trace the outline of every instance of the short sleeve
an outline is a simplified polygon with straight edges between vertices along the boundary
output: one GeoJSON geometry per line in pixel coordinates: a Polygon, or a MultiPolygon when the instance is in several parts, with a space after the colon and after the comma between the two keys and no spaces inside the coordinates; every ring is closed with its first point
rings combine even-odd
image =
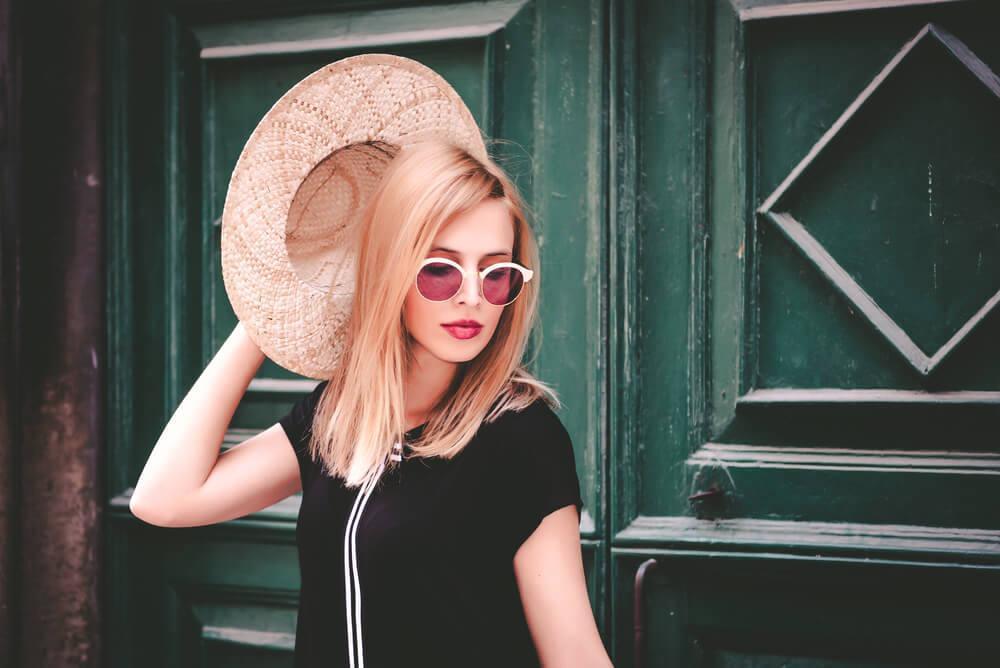
{"type": "Polygon", "coordinates": [[[514,418],[515,425],[512,435],[513,476],[509,483],[511,502],[506,510],[510,524],[512,556],[548,514],[567,505],[575,505],[579,516],[584,506],[571,437],[561,421],[549,406],[539,400],[514,418]]]}
{"type": "Polygon", "coordinates": [[[329,381],[321,381],[311,393],[302,397],[295,403],[287,414],[280,419],[279,423],[282,427],[295,452],[299,464],[303,490],[312,478],[317,466],[316,462],[309,456],[308,442],[311,432],[313,417],[320,397],[329,381]]]}

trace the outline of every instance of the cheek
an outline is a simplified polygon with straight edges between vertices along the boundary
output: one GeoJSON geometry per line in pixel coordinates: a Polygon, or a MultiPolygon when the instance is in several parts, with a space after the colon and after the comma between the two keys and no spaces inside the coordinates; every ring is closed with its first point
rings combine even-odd
{"type": "Polygon", "coordinates": [[[404,322],[408,331],[412,334],[415,330],[419,330],[422,322],[425,320],[424,313],[427,302],[419,297],[411,288],[404,302],[404,322]]]}
{"type": "Polygon", "coordinates": [[[495,330],[498,325],[499,321],[504,309],[502,307],[498,308],[492,308],[483,313],[485,329],[489,331],[491,335],[495,330]]]}
{"type": "Polygon", "coordinates": [[[439,334],[439,323],[447,321],[440,311],[447,305],[439,305],[424,299],[416,292],[415,288],[411,288],[404,302],[403,314],[405,326],[410,335],[419,341],[427,343],[433,337],[439,334]]]}

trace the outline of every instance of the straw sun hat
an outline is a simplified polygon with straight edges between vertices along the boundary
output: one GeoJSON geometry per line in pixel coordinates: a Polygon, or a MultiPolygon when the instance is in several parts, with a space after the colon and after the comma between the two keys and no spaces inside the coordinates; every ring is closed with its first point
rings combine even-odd
{"type": "Polygon", "coordinates": [[[483,137],[471,113],[454,89],[436,72],[415,60],[376,52],[345,58],[327,65],[304,78],[280,97],[257,125],[240,154],[229,183],[221,221],[221,258],[223,281],[234,312],[260,349],[278,364],[298,374],[317,379],[329,379],[340,360],[353,297],[358,225],[363,210],[391,159],[402,146],[432,138],[448,140],[480,159],[487,158],[483,137]]]}

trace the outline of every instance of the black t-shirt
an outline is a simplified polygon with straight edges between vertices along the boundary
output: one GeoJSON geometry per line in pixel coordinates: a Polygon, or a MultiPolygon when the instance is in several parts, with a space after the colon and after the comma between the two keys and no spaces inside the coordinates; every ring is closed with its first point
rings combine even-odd
{"type": "MultiPolygon", "coordinates": [[[[520,412],[508,412],[490,424],[482,424],[473,440],[452,460],[413,457],[407,443],[402,444],[402,460],[386,468],[369,493],[344,487],[342,479],[328,477],[308,454],[307,435],[319,396],[328,382],[323,380],[312,393],[302,398],[280,422],[295,450],[302,479],[302,499],[296,529],[301,581],[295,648],[296,668],[345,667],[385,668],[403,666],[523,668],[540,665],[527,625],[513,568],[513,555],[546,515],[569,504],[583,507],[570,437],[556,414],[541,398],[520,412]]],[[[420,434],[423,424],[406,433],[409,440],[420,434]]]]}

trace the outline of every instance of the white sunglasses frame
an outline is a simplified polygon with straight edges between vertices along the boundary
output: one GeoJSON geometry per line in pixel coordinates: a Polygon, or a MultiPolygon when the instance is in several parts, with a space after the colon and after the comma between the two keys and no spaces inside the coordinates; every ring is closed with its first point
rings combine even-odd
{"type": "MultiPolygon", "coordinates": [[[[455,261],[444,257],[431,257],[424,260],[418,269],[414,282],[418,294],[426,301],[433,303],[443,303],[452,299],[462,291],[467,275],[467,271],[455,261]],[[425,266],[435,262],[441,262],[452,265],[460,271],[462,277],[462,281],[454,295],[444,300],[431,300],[424,296],[416,284],[420,271],[425,266]]],[[[512,267],[520,271],[523,277],[523,283],[528,283],[534,275],[534,271],[515,262],[500,262],[491,265],[479,271],[479,294],[487,303],[493,306],[505,306],[511,304],[520,296],[521,292],[512,300],[502,305],[494,304],[487,299],[483,292],[483,283],[487,274],[498,267],[512,267]]]]}

